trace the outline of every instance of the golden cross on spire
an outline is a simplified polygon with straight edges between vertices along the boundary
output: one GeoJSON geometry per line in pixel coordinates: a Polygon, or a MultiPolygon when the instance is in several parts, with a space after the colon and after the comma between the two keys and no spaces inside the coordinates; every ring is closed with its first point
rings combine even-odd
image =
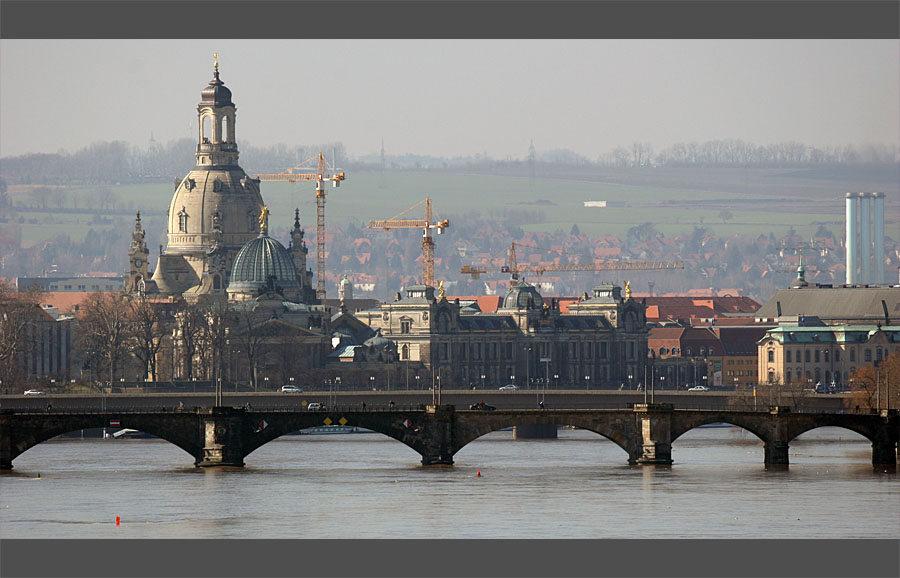
{"type": "Polygon", "coordinates": [[[216,71],[218,70],[218,52],[214,53],[214,66],[216,71]]]}

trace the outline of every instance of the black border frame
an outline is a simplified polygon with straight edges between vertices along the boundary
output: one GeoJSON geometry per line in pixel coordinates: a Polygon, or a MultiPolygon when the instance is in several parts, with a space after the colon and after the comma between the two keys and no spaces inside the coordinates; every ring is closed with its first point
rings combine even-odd
{"type": "Polygon", "coordinates": [[[0,37],[11,39],[185,39],[327,38],[334,39],[419,38],[460,39],[656,38],[677,39],[695,38],[730,39],[818,38],[891,39],[900,36],[900,4],[894,0],[256,0],[4,0],[0,5],[0,37]]]}
{"type": "MultiPolygon", "coordinates": [[[[479,38],[588,39],[900,39],[900,3],[895,0],[257,0],[3,0],[0,4],[0,39],[185,39],[189,38],[470,39],[479,38]]],[[[555,576],[738,576],[895,577],[900,575],[900,537],[893,540],[406,540],[0,540],[0,575],[6,577],[85,576],[180,576],[201,577],[362,576],[518,577],[555,576]]]]}

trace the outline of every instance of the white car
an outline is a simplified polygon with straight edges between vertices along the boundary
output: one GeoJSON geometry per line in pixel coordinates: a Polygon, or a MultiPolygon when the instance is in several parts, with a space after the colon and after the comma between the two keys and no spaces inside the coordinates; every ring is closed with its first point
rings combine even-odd
{"type": "Polygon", "coordinates": [[[307,409],[309,411],[317,411],[323,409],[323,407],[321,403],[317,402],[313,402],[308,404],[307,409]]]}
{"type": "Polygon", "coordinates": [[[508,384],[499,388],[499,390],[517,390],[520,388],[514,384],[508,384]]]}
{"type": "Polygon", "coordinates": [[[700,385],[692,387],[687,390],[690,391],[698,391],[702,392],[705,391],[709,391],[709,388],[705,386],[700,385]]]}
{"type": "Polygon", "coordinates": [[[303,389],[299,387],[294,385],[283,385],[281,389],[282,394],[283,393],[302,393],[303,389]]]}
{"type": "Polygon", "coordinates": [[[26,396],[36,396],[45,395],[45,392],[35,389],[29,389],[24,392],[25,397],[26,396]]]}

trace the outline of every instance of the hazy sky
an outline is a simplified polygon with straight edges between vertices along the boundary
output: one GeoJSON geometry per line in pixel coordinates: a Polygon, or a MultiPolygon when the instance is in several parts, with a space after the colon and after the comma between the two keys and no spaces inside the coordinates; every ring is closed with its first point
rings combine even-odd
{"type": "Polygon", "coordinates": [[[815,146],[900,142],[900,40],[249,40],[243,41],[35,40],[0,40],[0,156],[75,150],[98,140],[122,140],[144,146],[152,134],[157,141],[196,136],[196,109],[202,89],[212,77],[213,53],[218,51],[221,78],[232,91],[238,114],[236,126],[239,144],[314,144],[342,141],[352,156],[378,152],[383,138],[387,152],[450,156],[484,153],[497,158],[524,158],[532,138],[537,151],[566,147],[591,158],[635,141],[650,142],[657,151],[674,143],[736,137],[757,144],[794,140],[815,146]]]}

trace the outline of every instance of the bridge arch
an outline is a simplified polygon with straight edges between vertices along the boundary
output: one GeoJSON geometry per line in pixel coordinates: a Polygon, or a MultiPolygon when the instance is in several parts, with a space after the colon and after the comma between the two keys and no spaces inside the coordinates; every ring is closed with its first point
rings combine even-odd
{"type": "Polygon", "coordinates": [[[406,417],[402,412],[342,411],[331,412],[325,411],[302,412],[280,411],[267,412],[263,411],[249,414],[253,419],[248,423],[252,424],[245,433],[244,454],[246,456],[268,443],[298,430],[325,425],[324,421],[328,418],[333,423],[338,423],[339,418],[345,420],[342,425],[365,428],[400,442],[421,455],[426,455],[427,449],[422,433],[424,425],[420,412],[412,412],[406,417]]]}
{"type": "Polygon", "coordinates": [[[753,434],[764,443],[770,443],[772,436],[770,429],[765,422],[760,421],[759,414],[753,412],[739,413],[731,412],[725,413],[711,412],[707,414],[693,414],[673,416],[672,420],[671,441],[673,442],[686,433],[701,426],[716,423],[726,423],[743,429],[753,434]]]}
{"type": "Polygon", "coordinates": [[[458,412],[457,417],[460,426],[453,444],[452,453],[454,454],[473,441],[487,434],[510,427],[526,425],[568,425],[593,432],[613,442],[627,453],[631,462],[637,458],[641,451],[640,444],[635,443],[637,427],[633,422],[625,422],[633,427],[623,427],[620,420],[608,420],[594,416],[574,414],[570,415],[545,412],[539,412],[529,415],[513,415],[493,414],[486,421],[484,412],[477,412],[478,419],[468,420],[465,414],[458,412]]]}
{"type": "MultiPolygon", "coordinates": [[[[56,415],[49,413],[38,418],[32,414],[21,414],[29,420],[14,420],[9,425],[9,432],[3,432],[9,441],[9,448],[3,447],[2,467],[11,467],[14,459],[28,450],[42,443],[64,434],[85,429],[109,428],[110,414],[78,414],[56,415]]],[[[135,429],[158,437],[180,448],[192,456],[197,462],[202,456],[202,446],[196,443],[196,422],[191,414],[125,414],[117,418],[120,425],[112,427],[135,429]]]]}

